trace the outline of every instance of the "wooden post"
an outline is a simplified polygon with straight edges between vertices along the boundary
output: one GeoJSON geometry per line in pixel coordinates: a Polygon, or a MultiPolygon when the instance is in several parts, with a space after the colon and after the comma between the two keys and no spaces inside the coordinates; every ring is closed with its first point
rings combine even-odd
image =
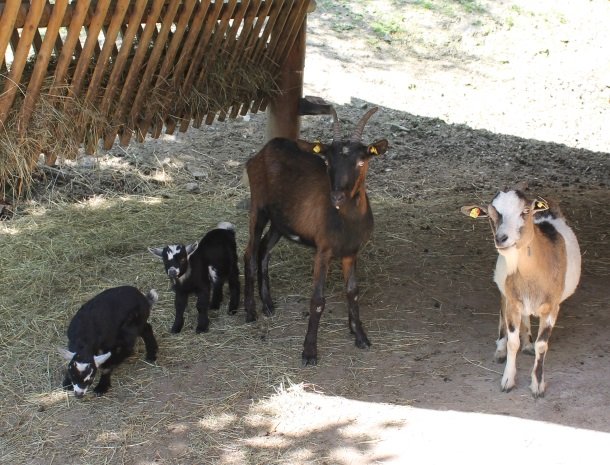
{"type": "MultiPolygon", "coordinates": [[[[267,140],[276,137],[283,137],[295,140],[300,136],[299,102],[302,96],[303,86],[303,74],[305,61],[307,16],[306,15],[293,45],[288,54],[280,72],[279,83],[280,94],[269,102],[269,106],[267,126],[267,140]]],[[[315,9],[315,1],[311,1],[308,9],[309,13],[315,9]]]]}

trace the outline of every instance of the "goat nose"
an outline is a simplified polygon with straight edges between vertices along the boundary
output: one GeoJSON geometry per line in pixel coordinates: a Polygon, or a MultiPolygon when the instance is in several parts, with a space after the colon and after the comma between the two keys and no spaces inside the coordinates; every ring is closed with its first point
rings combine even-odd
{"type": "Polygon", "coordinates": [[[496,243],[499,245],[501,245],[505,243],[508,239],[508,235],[507,234],[503,234],[501,235],[496,235],[496,243]]]}
{"type": "Polygon", "coordinates": [[[171,278],[176,278],[178,274],[178,270],[175,268],[170,268],[168,271],[168,276],[171,278]]]}
{"type": "Polygon", "coordinates": [[[331,192],[331,202],[334,207],[339,208],[345,201],[346,200],[346,196],[344,192],[338,191],[335,191],[331,192]]]}

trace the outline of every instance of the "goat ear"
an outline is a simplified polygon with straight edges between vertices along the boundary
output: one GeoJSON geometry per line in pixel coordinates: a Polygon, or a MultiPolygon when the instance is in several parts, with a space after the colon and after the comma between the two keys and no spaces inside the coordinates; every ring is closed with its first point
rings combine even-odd
{"type": "Polygon", "coordinates": [[[77,354],[64,348],[60,347],[57,348],[59,354],[66,360],[71,361],[74,357],[77,354]]]}
{"type": "Polygon", "coordinates": [[[153,248],[149,247],[148,249],[150,253],[151,253],[159,258],[163,259],[163,251],[164,249],[160,247],[153,248]]]}
{"type": "Polygon", "coordinates": [[[324,154],[327,150],[327,145],[317,142],[312,143],[298,138],[297,143],[298,147],[303,151],[310,153],[317,154],[315,155],[320,155],[324,154]]]}
{"type": "Polygon", "coordinates": [[[111,352],[107,352],[107,353],[100,355],[98,355],[94,356],[94,360],[96,367],[100,368],[99,367],[110,358],[111,354],[111,352]]]}
{"type": "Polygon", "coordinates": [[[196,242],[197,243],[189,244],[186,246],[186,250],[187,256],[189,256],[197,249],[199,244],[196,242]]]}
{"type": "Polygon", "coordinates": [[[465,215],[475,219],[484,218],[488,218],[488,214],[485,208],[477,205],[471,205],[469,206],[464,206],[460,208],[461,213],[465,215]]]}
{"type": "Polygon", "coordinates": [[[544,199],[542,197],[538,197],[532,202],[532,206],[531,208],[533,212],[534,213],[547,210],[550,208],[548,202],[544,199]]]}
{"type": "Polygon", "coordinates": [[[381,139],[369,145],[367,149],[367,153],[372,156],[379,156],[383,154],[387,151],[389,143],[386,139],[381,139]]]}

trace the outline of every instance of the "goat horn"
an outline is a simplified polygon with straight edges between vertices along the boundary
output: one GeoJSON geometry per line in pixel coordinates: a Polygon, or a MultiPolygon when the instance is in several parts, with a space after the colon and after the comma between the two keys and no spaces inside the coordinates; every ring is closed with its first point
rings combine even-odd
{"type": "Polygon", "coordinates": [[[333,137],[335,141],[341,141],[342,139],[342,133],[339,120],[335,111],[334,107],[331,107],[330,109],[333,119],[333,129],[334,135],[333,137]]]}
{"type": "Polygon", "coordinates": [[[378,107],[374,107],[369,110],[360,120],[355,129],[350,141],[355,142],[360,142],[361,140],[363,131],[366,124],[370,118],[378,109],[378,107]]]}

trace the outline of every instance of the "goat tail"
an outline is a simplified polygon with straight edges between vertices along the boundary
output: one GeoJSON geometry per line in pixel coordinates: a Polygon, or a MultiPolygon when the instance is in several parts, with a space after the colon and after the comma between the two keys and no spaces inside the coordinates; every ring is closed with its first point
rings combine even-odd
{"type": "Polygon", "coordinates": [[[220,229],[224,229],[230,231],[235,231],[235,225],[232,223],[226,221],[222,221],[217,224],[217,228],[220,229]]]}
{"type": "Polygon", "coordinates": [[[151,289],[147,294],[146,296],[151,306],[151,307],[157,302],[159,297],[157,292],[155,289],[151,289]]]}

